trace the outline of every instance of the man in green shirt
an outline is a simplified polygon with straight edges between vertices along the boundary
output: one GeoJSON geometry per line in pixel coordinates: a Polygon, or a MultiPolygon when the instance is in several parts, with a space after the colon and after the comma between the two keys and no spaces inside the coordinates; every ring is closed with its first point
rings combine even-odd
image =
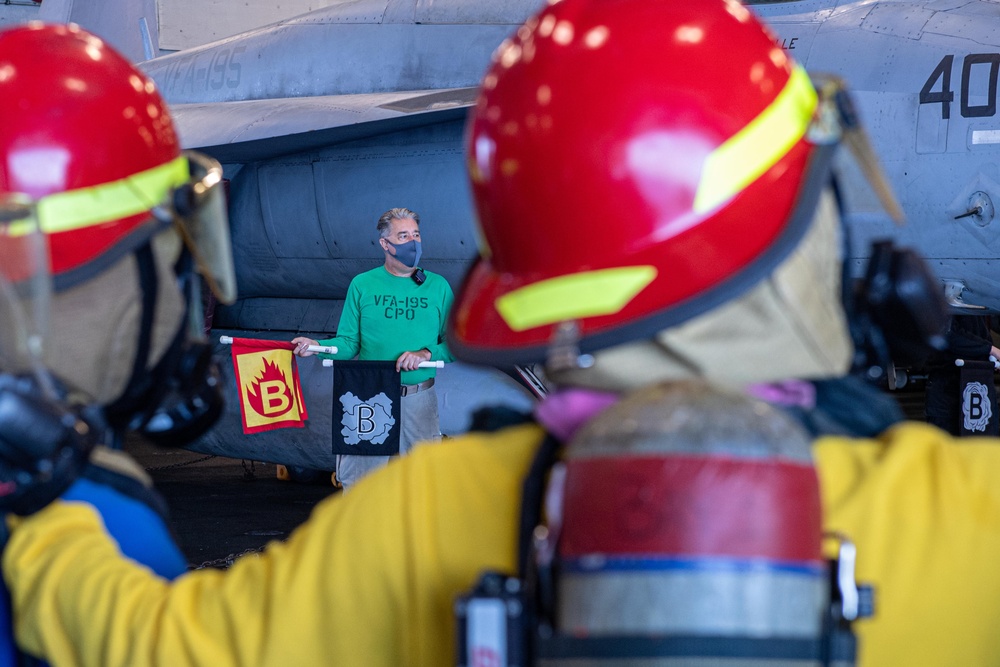
{"type": "MultiPolygon", "coordinates": [[[[379,241],[385,256],[383,265],[358,275],[350,283],[335,337],[319,341],[306,337],[294,337],[295,354],[302,357],[311,356],[310,345],[331,345],[337,348],[337,353],[321,355],[333,359],[394,360],[402,381],[400,454],[405,454],[417,441],[441,439],[437,400],[434,388],[435,368],[418,368],[421,362],[435,360],[450,362],[453,358],[444,341],[445,326],[454,294],[445,278],[419,268],[421,245],[418,214],[406,208],[392,208],[380,216],[377,226],[379,241]]],[[[346,489],[366,474],[387,463],[389,456],[339,455],[337,459],[337,479],[346,489]]]]}

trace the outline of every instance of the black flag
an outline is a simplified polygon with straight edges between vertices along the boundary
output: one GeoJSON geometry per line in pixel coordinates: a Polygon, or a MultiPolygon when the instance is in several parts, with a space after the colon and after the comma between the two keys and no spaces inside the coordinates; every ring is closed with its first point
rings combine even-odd
{"type": "Polygon", "coordinates": [[[400,373],[395,370],[395,361],[334,361],[332,453],[368,456],[399,454],[400,417],[400,373]]]}
{"type": "Polygon", "coordinates": [[[959,418],[960,436],[997,436],[1000,432],[997,410],[997,399],[994,381],[994,364],[990,362],[965,360],[960,368],[959,397],[961,407],[959,418]]]}

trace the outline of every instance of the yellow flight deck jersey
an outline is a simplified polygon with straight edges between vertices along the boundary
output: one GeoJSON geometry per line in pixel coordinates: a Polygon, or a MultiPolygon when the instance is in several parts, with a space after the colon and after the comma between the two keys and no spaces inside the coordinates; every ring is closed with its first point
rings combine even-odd
{"type": "Polygon", "coordinates": [[[15,635],[22,648],[59,666],[127,667],[238,666],[310,667],[323,665],[370,667],[446,666],[455,664],[453,599],[472,588],[484,568],[515,572],[520,489],[543,433],[539,426],[529,424],[493,433],[469,435],[441,443],[426,443],[359,482],[349,493],[327,497],[285,543],[274,543],[258,557],[243,557],[226,572],[204,570],[186,574],[170,584],[120,557],[89,506],[59,501],[20,524],[4,552],[3,563],[15,610],[15,635]]]}
{"type": "MultiPolygon", "coordinates": [[[[534,424],[422,446],[357,484],[347,495],[327,498],[285,543],[271,545],[262,556],[243,558],[227,572],[198,571],[170,583],[121,558],[87,505],[58,502],[17,526],[3,555],[3,572],[13,597],[17,639],[28,652],[46,656],[54,665],[139,666],[363,665],[369,667],[455,664],[453,598],[469,590],[484,569],[514,572],[521,483],[544,433],[534,424]]],[[[815,446],[828,527],[852,536],[858,547],[858,578],[876,587],[876,618],[858,622],[861,666],[1000,665],[1000,440],[956,439],[925,424],[902,423],[875,440],[822,437],[815,446]]]]}
{"type": "Polygon", "coordinates": [[[962,665],[966,667],[1000,665],[1000,440],[993,438],[957,438],[924,423],[901,422],[873,441],[828,437],[819,439],[814,446],[823,499],[825,528],[846,533],[858,545],[857,579],[875,586],[875,617],[855,623],[859,641],[859,666],[874,667],[962,665]]]}

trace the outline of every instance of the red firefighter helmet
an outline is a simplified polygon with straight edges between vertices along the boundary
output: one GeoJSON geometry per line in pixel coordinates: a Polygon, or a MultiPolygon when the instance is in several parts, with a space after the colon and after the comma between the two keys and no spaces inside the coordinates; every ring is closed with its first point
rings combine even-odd
{"type": "Polygon", "coordinates": [[[643,337],[688,319],[738,295],[760,280],[794,248],[808,227],[827,161],[806,137],[817,106],[817,95],[805,72],[792,62],[749,10],[734,0],[675,2],[562,0],[545,7],[497,50],[467,127],[467,157],[481,234],[482,258],[469,273],[452,313],[450,343],[459,357],[472,361],[517,363],[543,360],[560,322],[576,322],[582,353],[643,337]]]}
{"type": "Polygon", "coordinates": [[[149,211],[164,202],[167,192],[190,179],[188,164],[182,155],[171,117],[154,84],[109,45],[74,25],[52,25],[35,22],[0,32],[0,127],[0,194],[17,193],[36,202],[41,231],[48,237],[52,272],[66,284],[86,266],[120,245],[136,246],[131,235],[143,228],[146,239],[152,232],[149,211]]]}
{"type": "Polygon", "coordinates": [[[221,404],[214,367],[199,319],[203,309],[194,273],[200,274],[220,302],[233,303],[235,288],[221,165],[207,156],[181,151],[173,121],[152,80],[101,39],[76,26],[33,23],[0,31],[0,220],[0,370],[44,377],[50,372],[76,393],[105,406],[107,421],[114,428],[144,429],[148,435],[191,438],[213,422],[221,404]]]}

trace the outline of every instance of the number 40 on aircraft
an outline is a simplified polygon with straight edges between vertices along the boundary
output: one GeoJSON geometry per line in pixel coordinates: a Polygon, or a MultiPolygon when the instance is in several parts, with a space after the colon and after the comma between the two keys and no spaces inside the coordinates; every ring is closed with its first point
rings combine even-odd
{"type": "MultiPolygon", "coordinates": [[[[1000,54],[994,53],[966,55],[963,59],[960,92],[960,115],[965,118],[993,117],[996,113],[997,101],[997,81],[1000,68],[1000,54]],[[970,104],[970,82],[973,76],[974,68],[980,68],[989,66],[988,77],[988,88],[985,104],[970,104]]],[[[941,104],[942,119],[949,119],[954,95],[951,84],[955,55],[945,55],[931,73],[920,92],[919,99],[920,104],[941,104]]]]}

